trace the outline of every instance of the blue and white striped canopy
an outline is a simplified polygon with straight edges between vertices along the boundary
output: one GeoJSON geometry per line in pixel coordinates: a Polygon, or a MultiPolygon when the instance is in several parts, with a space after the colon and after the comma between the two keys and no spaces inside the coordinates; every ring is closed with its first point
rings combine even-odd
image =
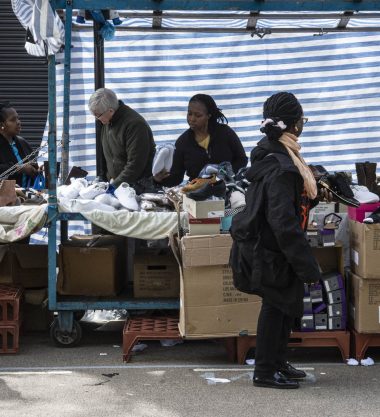
{"type": "MultiPolygon", "coordinates": [[[[320,36],[309,34],[273,34],[263,38],[251,37],[249,33],[220,34],[214,33],[175,33],[129,32],[117,30],[114,40],[105,42],[105,86],[114,90],[125,102],[143,115],[152,127],[156,142],[173,142],[187,128],[186,113],[189,97],[200,92],[212,95],[227,117],[230,125],[239,135],[248,154],[261,137],[259,126],[262,119],[262,104],[268,96],[279,91],[291,91],[298,97],[309,121],[300,140],[306,162],[323,164],[328,170],[354,170],[355,161],[380,161],[380,33],[331,33],[320,36]]],[[[95,120],[88,111],[87,102],[94,89],[93,28],[73,27],[70,103],[70,165],[78,165],[95,175],[95,120]]],[[[57,105],[58,139],[61,135],[63,107],[63,64],[57,66],[57,105]]],[[[134,19],[129,24],[141,24],[141,19],[134,19]]],[[[59,55],[56,60],[64,62],[59,55]]]]}

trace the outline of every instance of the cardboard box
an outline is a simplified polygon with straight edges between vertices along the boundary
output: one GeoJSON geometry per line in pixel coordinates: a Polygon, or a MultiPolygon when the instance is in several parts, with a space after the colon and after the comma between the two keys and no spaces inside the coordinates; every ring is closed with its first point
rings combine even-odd
{"type": "Polygon", "coordinates": [[[212,235],[220,233],[221,223],[221,218],[214,218],[198,219],[193,217],[189,214],[189,235],[194,235],[198,236],[201,235],[212,235]]]}
{"type": "Polygon", "coordinates": [[[179,329],[182,337],[195,339],[248,335],[256,335],[257,321],[261,306],[261,300],[258,296],[241,293],[233,286],[231,269],[226,265],[214,265],[201,267],[182,268],[181,275],[180,316],[179,329]]]}
{"type": "Polygon", "coordinates": [[[224,217],[225,203],[224,199],[216,200],[212,200],[196,201],[187,197],[185,193],[183,196],[183,210],[188,213],[195,218],[219,218],[224,217]]]}
{"type": "Polygon", "coordinates": [[[48,249],[47,245],[37,245],[19,244],[16,243],[12,244],[8,244],[0,245],[0,284],[11,283],[23,286],[25,288],[30,288],[47,287],[48,283],[48,249]]]}
{"type": "Polygon", "coordinates": [[[41,289],[29,289],[25,290],[24,294],[23,319],[23,328],[27,331],[46,331],[49,329],[52,322],[54,318],[54,313],[48,309],[47,298],[48,300],[47,288],[41,289]]]}
{"type": "Polygon", "coordinates": [[[83,241],[73,241],[60,245],[59,258],[59,270],[57,284],[57,290],[59,294],[68,295],[101,296],[113,296],[119,293],[127,280],[126,275],[126,251],[125,238],[118,236],[111,236],[107,236],[94,238],[90,236],[87,244],[83,241]]]}
{"type": "Polygon", "coordinates": [[[218,234],[220,235],[198,236],[184,236],[181,240],[180,247],[182,266],[186,268],[197,266],[224,265],[228,263],[232,244],[232,237],[228,234],[218,234]]]}
{"type": "Polygon", "coordinates": [[[364,278],[380,278],[380,224],[368,224],[362,223],[352,220],[349,221],[350,229],[351,261],[351,269],[358,275],[364,278]]]}
{"type": "Polygon", "coordinates": [[[377,203],[361,204],[358,208],[354,207],[348,207],[348,213],[349,219],[361,222],[369,215],[373,212],[378,208],[380,207],[380,202],[377,203]]]}
{"type": "Polygon", "coordinates": [[[350,319],[356,331],[360,333],[380,333],[380,279],[365,279],[351,272],[350,280],[351,287],[349,308],[350,314],[350,319]]]}
{"type": "Polygon", "coordinates": [[[134,256],[134,298],[164,298],[173,297],[178,298],[180,293],[180,275],[177,261],[172,253],[167,253],[163,254],[138,254],[134,256]]]}
{"type": "Polygon", "coordinates": [[[316,247],[312,248],[313,255],[314,255],[321,269],[322,273],[339,272],[344,277],[344,269],[343,248],[337,245],[330,247],[316,247]]]}

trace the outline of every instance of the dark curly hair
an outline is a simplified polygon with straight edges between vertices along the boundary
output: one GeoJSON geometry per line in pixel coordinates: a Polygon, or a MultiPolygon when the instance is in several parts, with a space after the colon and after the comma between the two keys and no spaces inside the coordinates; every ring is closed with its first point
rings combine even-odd
{"type": "Polygon", "coordinates": [[[277,124],[280,120],[287,126],[286,131],[297,123],[297,121],[303,116],[303,109],[297,98],[292,93],[286,92],[280,92],[273,95],[266,100],[263,106],[263,115],[264,119],[271,119],[274,121],[268,123],[260,129],[270,139],[278,140],[284,131],[277,124]]]}
{"type": "Polygon", "coordinates": [[[0,102],[0,122],[4,122],[6,119],[6,110],[12,108],[12,106],[10,102],[8,101],[6,102],[0,102]]]}

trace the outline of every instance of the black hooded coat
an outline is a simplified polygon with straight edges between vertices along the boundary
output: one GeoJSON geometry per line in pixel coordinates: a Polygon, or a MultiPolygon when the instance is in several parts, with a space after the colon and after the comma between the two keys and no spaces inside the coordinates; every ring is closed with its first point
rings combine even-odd
{"type": "MultiPolygon", "coordinates": [[[[301,226],[301,201],[304,188],[303,179],[284,146],[280,142],[263,138],[251,153],[251,167],[247,172],[246,177],[251,183],[246,194],[246,209],[234,217],[231,232],[234,239],[251,240],[251,244],[246,246],[245,258],[252,270],[251,292],[259,295],[267,302],[291,317],[302,317],[303,311],[304,283],[317,282],[321,277],[318,265],[313,255],[312,250],[304,235],[304,231],[301,226]],[[252,207],[259,207],[258,212],[253,215],[252,207]]],[[[312,200],[311,205],[316,204],[312,200]]]]}

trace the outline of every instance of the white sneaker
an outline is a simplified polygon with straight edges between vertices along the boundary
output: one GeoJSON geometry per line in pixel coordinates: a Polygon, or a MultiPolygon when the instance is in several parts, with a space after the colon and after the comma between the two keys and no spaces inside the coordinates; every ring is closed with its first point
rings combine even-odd
{"type": "Polygon", "coordinates": [[[371,192],[370,192],[366,186],[358,185],[352,185],[350,186],[354,194],[354,198],[360,202],[361,204],[370,203],[374,203],[379,202],[379,197],[378,195],[371,192]]]}
{"type": "Polygon", "coordinates": [[[60,190],[60,196],[69,199],[74,199],[78,197],[80,192],[83,188],[87,187],[88,183],[86,179],[82,178],[71,178],[71,184],[60,190]]]}
{"type": "Polygon", "coordinates": [[[104,182],[98,182],[80,190],[79,194],[81,198],[86,199],[93,199],[97,196],[103,194],[105,194],[109,187],[108,183],[104,182]]]}
{"type": "Polygon", "coordinates": [[[121,185],[116,189],[114,193],[117,198],[122,205],[124,207],[132,211],[138,211],[139,209],[138,202],[137,204],[136,198],[136,194],[135,190],[131,187],[130,188],[129,184],[124,182],[124,183],[119,184],[121,185]]]}
{"type": "Polygon", "coordinates": [[[118,199],[111,194],[107,193],[106,193],[98,195],[94,199],[94,201],[111,206],[115,208],[116,209],[120,209],[122,206],[118,199]]]}

